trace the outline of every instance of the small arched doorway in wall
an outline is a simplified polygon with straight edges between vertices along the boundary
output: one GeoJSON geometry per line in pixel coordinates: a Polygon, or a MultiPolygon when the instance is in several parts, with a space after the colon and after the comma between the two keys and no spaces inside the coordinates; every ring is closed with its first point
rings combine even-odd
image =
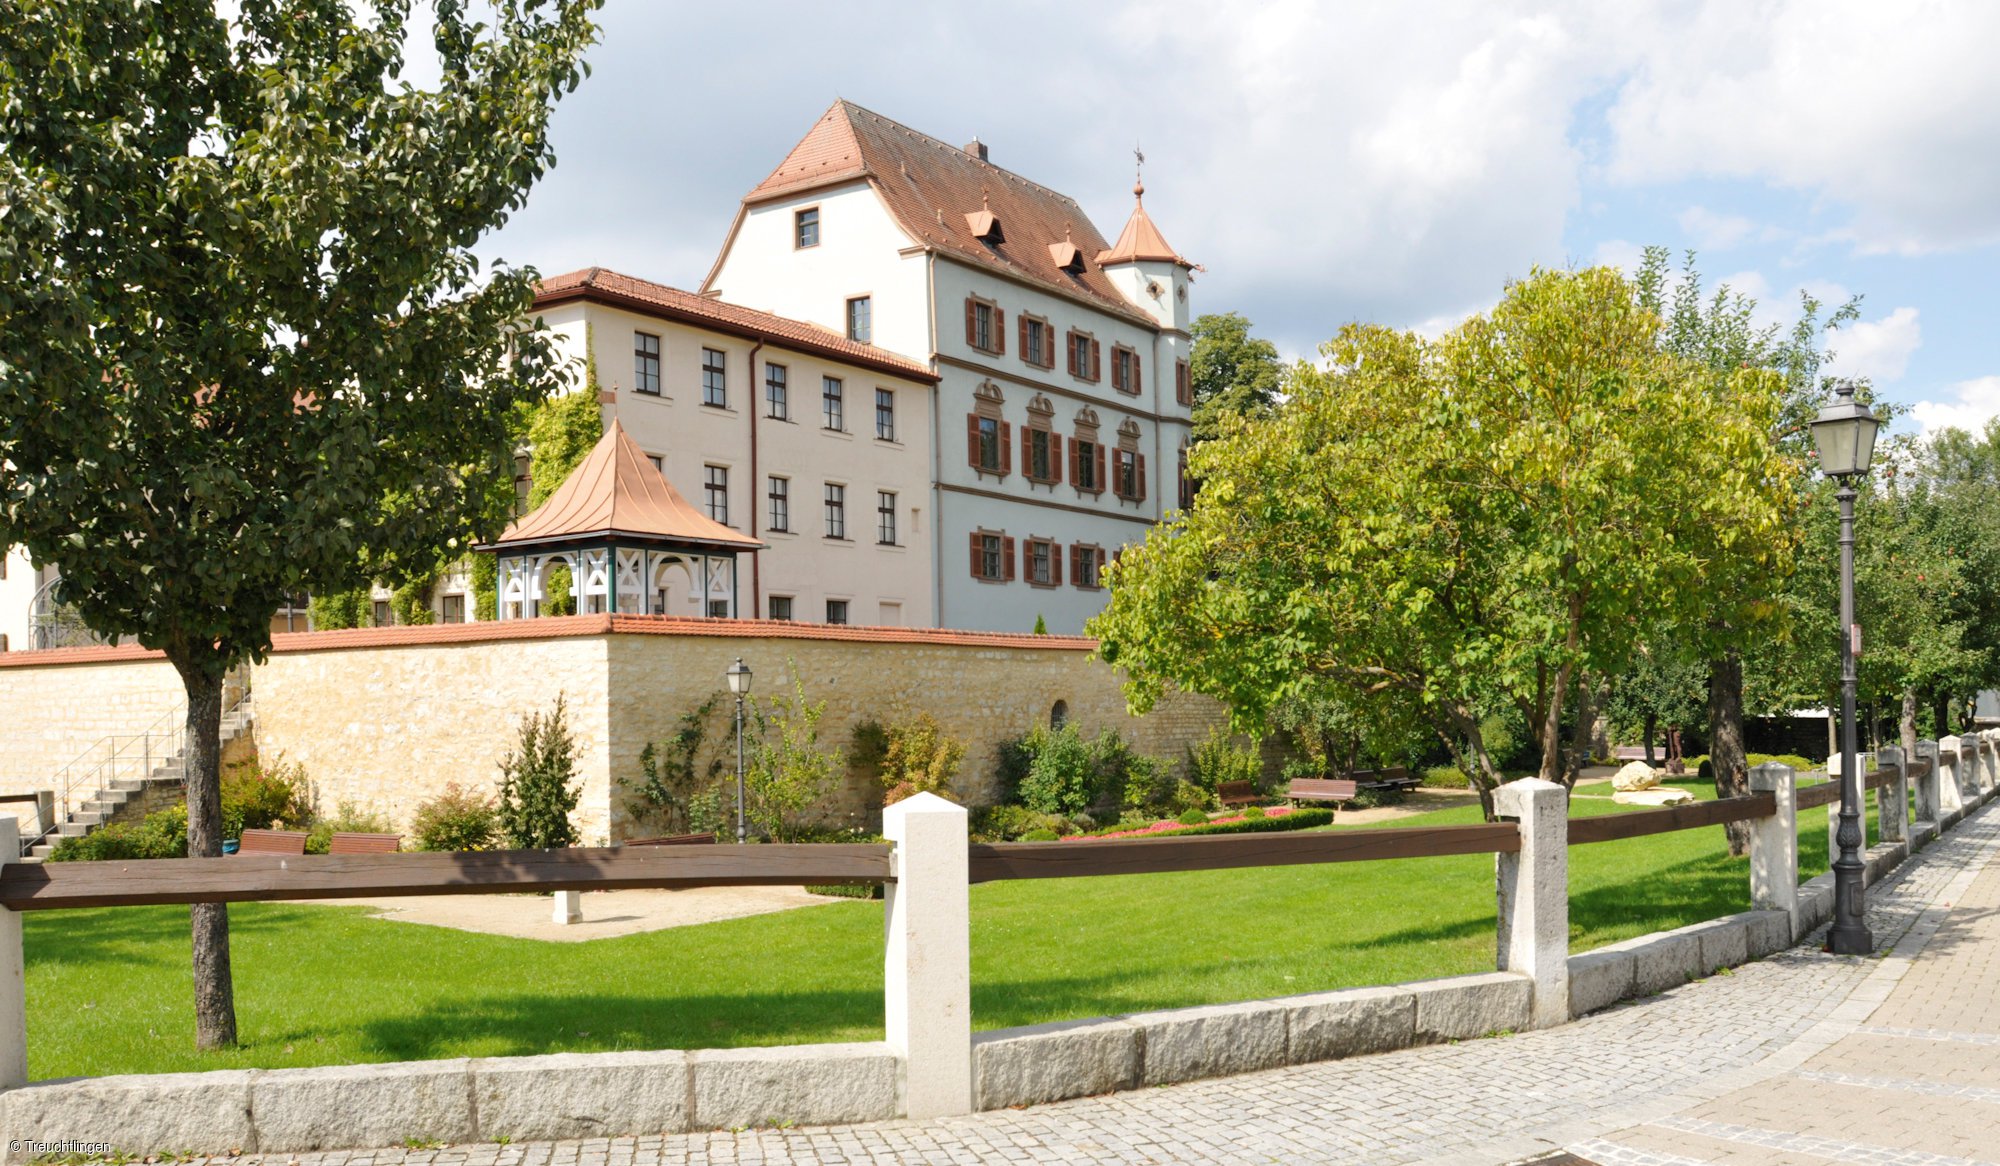
{"type": "Polygon", "coordinates": [[[1066,700],[1058,699],[1052,707],[1049,718],[1050,729],[1060,731],[1069,720],[1069,709],[1066,700]]]}

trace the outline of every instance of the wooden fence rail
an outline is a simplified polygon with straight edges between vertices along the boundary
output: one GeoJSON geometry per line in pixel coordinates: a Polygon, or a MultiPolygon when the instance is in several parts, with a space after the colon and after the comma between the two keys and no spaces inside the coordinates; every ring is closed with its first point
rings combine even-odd
{"type": "Polygon", "coordinates": [[[1569,819],[1568,842],[1573,845],[1611,841],[1770,816],[1776,812],[1775,798],[1770,792],[1638,812],[1569,819]]]}
{"type": "Polygon", "coordinates": [[[0,906],[20,910],[141,905],[539,891],[823,884],[871,884],[891,882],[887,844],[773,844],[742,847],[587,848],[449,853],[406,853],[290,856],[256,855],[202,858],[7,864],[0,868],[0,906]]]}
{"type": "Polygon", "coordinates": [[[1475,825],[1339,831],[1320,833],[1273,833],[1150,839],[1112,839],[1059,842],[973,844],[970,848],[970,880],[975,883],[1006,879],[1073,877],[1378,860],[1482,853],[1519,852],[1519,829],[1509,822],[1475,825]]]}
{"type": "MultiPolygon", "coordinates": [[[[1795,791],[1795,809],[1802,810],[1832,804],[1840,799],[1841,782],[1836,779],[1808,786],[1797,787],[1795,791]]],[[[1863,785],[1864,791],[1880,788],[1888,783],[1890,768],[1879,768],[1864,774],[1863,785]]],[[[1906,780],[1912,782],[1931,771],[1931,761],[1911,761],[1906,764],[1906,780]]]]}

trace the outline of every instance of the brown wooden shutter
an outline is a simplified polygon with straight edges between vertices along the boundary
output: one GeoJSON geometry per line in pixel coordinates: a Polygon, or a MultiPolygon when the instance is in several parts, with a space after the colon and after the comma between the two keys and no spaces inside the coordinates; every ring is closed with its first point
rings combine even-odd
{"type": "Polygon", "coordinates": [[[1143,502],[1148,497],[1147,466],[1145,455],[1139,454],[1136,458],[1136,500],[1143,502]]]}
{"type": "Polygon", "coordinates": [[[1080,565],[1081,547],[1073,544],[1069,549],[1070,568],[1072,580],[1080,581],[1083,575],[1080,565]]]}
{"type": "Polygon", "coordinates": [[[1004,312],[996,306],[992,309],[993,315],[993,321],[992,336],[994,344],[993,350],[995,354],[1004,355],[1006,351],[1004,320],[1004,312]]]}
{"type": "Polygon", "coordinates": [[[973,578],[982,578],[982,535],[977,531],[973,531],[970,535],[970,570],[973,578]]]}
{"type": "Polygon", "coordinates": [[[965,313],[966,343],[972,347],[977,347],[976,321],[975,316],[976,308],[974,298],[968,297],[965,303],[965,313]]]}
{"type": "Polygon", "coordinates": [[[1062,481],[1063,473],[1062,457],[1064,448],[1063,438],[1052,431],[1049,435],[1049,454],[1048,467],[1051,480],[1058,483],[1062,481]]]}
{"type": "Polygon", "coordinates": [[[1049,558],[1051,566],[1051,584],[1055,586],[1061,586],[1063,582],[1062,545],[1051,541],[1049,545],[1049,558]]]}
{"type": "Polygon", "coordinates": [[[1002,540],[1003,580],[1010,582],[1014,581],[1016,577],[1016,571],[1015,562],[1016,558],[1015,539],[1010,536],[1003,536],[1002,540]]]}
{"type": "Polygon", "coordinates": [[[1101,343],[1093,339],[1090,343],[1090,349],[1091,365],[1089,379],[1095,381],[1101,381],[1101,343]]]}
{"type": "Polygon", "coordinates": [[[1033,475],[1032,442],[1032,430],[1024,427],[1021,433],[1020,451],[1024,475],[1032,479],[1033,475]]]}
{"type": "Polygon", "coordinates": [[[1079,447],[1073,439],[1068,444],[1067,454],[1068,458],[1068,481],[1073,485],[1079,484],[1079,472],[1078,457],[1079,447]]]}
{"type": "Polygon", "coordinates": [[[1017,318],[1019,352],[1025,357],[1029,355],[1028,332],[1028,317],[1024,315],[1017,318]]]}
{"type": "Polygon", "coordinates": [[[1105,477],[1105,446],[1099,442],[1095,447],[1095,475],[1094,484],[1096,492],[1100,492],[1104,489],[1105,477]]]}
{"type": "Polygon", "coordinates": [[[1135,395],[1142,392],[1142,382],[1141,359],[1135,351],[1131,357],[1131,381],[1128,389],[1135,395]]]}
{"type": "Polygon", "coordinates": [[[980,448],[980,419],[977,414],[968,414],[968,464],[976,469],[981,467],[980,448]]]}
{"type": "Polygon", "coordinates": [[[1000,422],[998,444],[1000,456],[999,472],[1003,475],[1011,473],[1013,465],[1012,446],[1012,430],[1011,423],[1000,422]]]}

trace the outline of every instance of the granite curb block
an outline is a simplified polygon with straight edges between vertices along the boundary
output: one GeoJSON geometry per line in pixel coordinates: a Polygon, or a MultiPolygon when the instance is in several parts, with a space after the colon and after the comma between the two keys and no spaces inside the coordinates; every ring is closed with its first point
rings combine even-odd
{"type": "Polygon", "coordinates": [[[845,1124],[894,1118],[902,1113],[902,1059],[883,1042],[694,1051],[689,1057],[693,1077],[691,1129],[723,1129],[780,1124],[845,1124]]]}
{"type": "Polygon", "coordinates": [[[975,1033],[972,1041],[976,1108],[983,1111],[1133,1089],[1140,1085],[1145,1045],[1144,1029],[1122,1018],[1060,1022],[975,1033]]]}

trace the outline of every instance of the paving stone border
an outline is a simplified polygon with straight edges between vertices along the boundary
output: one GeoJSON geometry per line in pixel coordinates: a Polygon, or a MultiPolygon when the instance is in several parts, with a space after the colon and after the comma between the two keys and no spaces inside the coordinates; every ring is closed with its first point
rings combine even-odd
{"type": "MultiPolygon", "coordinates": [[[[238,1070],[47,1081],[0,1093],[0,1135],[10,1139],[82,1130],[134,1152],[305,1152],[435,1142],[547,1141],[795,1125],[844,1125],[902,1117],[907,1090],[904,1058],[886,1042],[714,1050],[567,1054],[272,1070],[238,1070]]],[[[976,1108],[994,1110],[1524,1031],[1530,1024],[1533,981],[1524,973],[1494,973],[981,1032],[971,1041],[976,1108]]],[[[1749,911],[1569,956],[1569,1001],[1573,1018],[1679,987],[1715,972],[1783,951],[1826,922],[1833,904],[1830,874],[1799,886],[1799,920],[1782,910],[1749,911]]],[[[1921,847],[1996,795],[1992,789],[1971,794],[1942,824],[1913,823],[1912,839],[1921,847]]],[[[1910,855],[1910,847],[1898,841],[1868,851],[1867,880],[1884,878],[1910,855]]]]}

